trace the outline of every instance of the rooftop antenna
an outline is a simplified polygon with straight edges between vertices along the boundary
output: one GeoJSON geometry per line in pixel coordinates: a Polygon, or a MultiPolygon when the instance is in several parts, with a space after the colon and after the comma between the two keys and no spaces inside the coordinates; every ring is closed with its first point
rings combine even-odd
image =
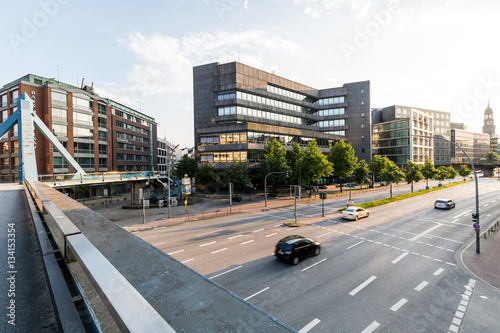
{"type": "Polygon", "coordinates": [[[83,89],[84,83],[84,78],[82,78],[81,89],[83,89]]]}

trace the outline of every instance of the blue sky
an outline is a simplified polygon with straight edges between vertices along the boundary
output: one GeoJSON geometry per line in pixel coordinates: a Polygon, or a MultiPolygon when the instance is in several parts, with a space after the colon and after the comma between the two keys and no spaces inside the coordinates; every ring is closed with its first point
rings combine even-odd
{"type": "Polygon", "coordinates": [[[33,1],[25,0],[22,6],[13,1],[5,3],[2,8],[0,60],[2,64],[1,84],[7,83],[28,73],[57,78],[64,82],[80,86],[83,77],[89,86],[92,82],[100,95],[111,98],[154,117],[158,124],[158,135],[184,147],[193,146],[192,67],[211,62],[239,61],[319,89],[340,86],[344,83],[365,80],[371,80],[371,107],[381,107],[397,104],[452,112],[452,121],[465,122],[472,131],[481,131],[483,113],[489,100],[495,114],[496,124],[500,126],[500,45],[497,40],[500,29],[500,2],[488,0],[467,1],[463,0],[270,0],[266,1],[234,0],[105,1],[47,0],[33,1]]]}

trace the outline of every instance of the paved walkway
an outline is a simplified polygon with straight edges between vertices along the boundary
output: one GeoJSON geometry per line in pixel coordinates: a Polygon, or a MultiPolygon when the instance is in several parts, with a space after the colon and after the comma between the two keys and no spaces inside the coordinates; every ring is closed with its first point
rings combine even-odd
{"type": "Polygon", "coordinates": [[[58,330],[45,275],[39,248],[35,238],[33,226],[22,186],[14,184],[0,184],[0,270],[0,332],[57,332],[58,330]]]}

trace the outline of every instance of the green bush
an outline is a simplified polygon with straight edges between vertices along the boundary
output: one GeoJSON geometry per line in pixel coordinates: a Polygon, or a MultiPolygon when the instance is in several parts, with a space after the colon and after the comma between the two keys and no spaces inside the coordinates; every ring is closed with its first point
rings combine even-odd
{"type": "Polygon", "coordinates": [[[242,197],[238,197],[240,196],[236,197],[233,197],[232,200],[234,202],[242,202],[242,197]]]}
{"type": "Polygon", "coordinates": [[[268,196],[271,197],[278,197],[278,194],[280,193],[275,192],[272,192],[268,193],[268,196]]]}

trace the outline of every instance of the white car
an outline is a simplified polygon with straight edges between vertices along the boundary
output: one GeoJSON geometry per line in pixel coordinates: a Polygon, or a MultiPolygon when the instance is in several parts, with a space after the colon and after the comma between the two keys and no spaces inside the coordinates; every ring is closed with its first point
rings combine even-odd
{"type": "Polygon", "coordinates": [[[349,207],[343,211],[341,217],[345,219],[356,220],[363,217],[369,217],[370,212],[369,211],[360,207],[355,206],[351,206],[349,207]]]}

